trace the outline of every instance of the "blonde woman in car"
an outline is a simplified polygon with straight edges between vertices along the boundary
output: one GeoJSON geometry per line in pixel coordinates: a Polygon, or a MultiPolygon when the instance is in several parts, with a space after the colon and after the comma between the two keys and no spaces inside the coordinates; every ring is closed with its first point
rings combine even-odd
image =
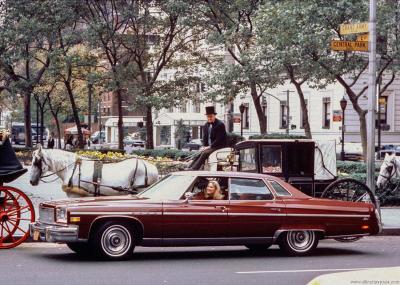
{"type": "Polygon", "coordinates": [[[219,183],[216,181],[209,181],[209,182],[203,194],[204,195],[204,199],[209,200],[220,200],[224,199],[224,195],[221,193],[221,189],[219,183]]]}

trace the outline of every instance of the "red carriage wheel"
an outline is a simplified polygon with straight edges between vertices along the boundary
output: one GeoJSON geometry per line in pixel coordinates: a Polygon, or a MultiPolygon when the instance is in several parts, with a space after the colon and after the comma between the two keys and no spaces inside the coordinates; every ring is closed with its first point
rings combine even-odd
{"type": "Polygon", "coordinates": [[[12,248],[24,242],[29,236],[29,224],[35,221],[35,214],[33,205],[27,195],[20,190],[12,187],[4,186],[0,186],[0,249],[12,248]]]}

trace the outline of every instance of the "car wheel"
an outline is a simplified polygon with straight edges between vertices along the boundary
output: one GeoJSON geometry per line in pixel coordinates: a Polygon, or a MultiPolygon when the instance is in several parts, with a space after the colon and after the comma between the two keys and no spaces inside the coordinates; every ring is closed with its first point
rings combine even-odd
{"type": "Polygon", "coordinates": [[[127,259],[132,256],[135,245],[135,240],[133,230],[129,224],[121,222],[107,222],[97,228],[92,237],[90,242],[93,248],[98,256],[103,259],[114,260],[123,260],[127,259]]]}
{"type": "Polygon", "coordinates": [[[244,246],[247,248],[251,251],[258,252],[262,252],[268,250],[271,246],[273,244],[249,244],[244,246]]]}
{"type": "Polygon", "coordinates": [[[83,256],[88,256],[92,255],[92,251],[89,243],[83,242],[69,242],[71,243],[67,243],[68,248],[75,252],[76,253],[83,256]]]}
{"type": "Polygon", "coordinates": [[[301,230],[299,231],[290,231],[283,233],[280,239],[279,246],[280,248],[290,255],[301,256],[306,255],[312,252],[317,246],[319,241],[318,237],[314,231],[301,230]]]}

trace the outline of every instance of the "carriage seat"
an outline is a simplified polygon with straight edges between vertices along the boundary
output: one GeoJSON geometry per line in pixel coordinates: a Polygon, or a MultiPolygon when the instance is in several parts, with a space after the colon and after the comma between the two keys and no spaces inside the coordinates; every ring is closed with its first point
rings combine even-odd
{"type": "Polygon", "coordinates": [[[0,184],[7,183],[11,182],[27,172],[27,168],[25,170],[17,158],[9,140],[10,139],[5,139],[0,146],[0,184]]]}

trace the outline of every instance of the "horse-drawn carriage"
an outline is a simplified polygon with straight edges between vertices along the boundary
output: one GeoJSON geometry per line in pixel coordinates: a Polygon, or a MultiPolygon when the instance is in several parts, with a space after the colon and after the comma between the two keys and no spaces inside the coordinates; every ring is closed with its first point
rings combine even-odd
{"type": "Polygon", "coordinates": [[[233,148],[226,148],[215,151],[210,157],[204,169],[217,170],[234,170],[244,172],[256,172],[275,176],[279,177],[297,188],[309,196],[351,201],[360,201],[376,203],[375,198],[370,190],[365,184],[350,178],[338,179],[336,163],[336,145],[334,141],[318,141],[302,139],[267,140],[250,140],[237,143],[233,148]]]}
{"type": "Polygon", "coordinates": [[[0,249],[12,248],[20,244],[29,237],[29,233],[28,228],[30,223],[35,221],[35,213],[32,203],[26,194],[17,188],[2,185],[11,182],[21,176],[27,171],[18,160],[11,146],[10,141],[5,133],[0,133],[0,249]]]}

